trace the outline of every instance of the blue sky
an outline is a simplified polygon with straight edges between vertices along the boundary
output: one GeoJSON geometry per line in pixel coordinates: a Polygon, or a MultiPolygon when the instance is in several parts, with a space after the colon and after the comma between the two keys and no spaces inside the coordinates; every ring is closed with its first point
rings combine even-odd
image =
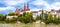
{"type": "Polygon", "coordinates": [[[37,10],[42,9],[49,10],[53,9],[57,10],[60,9],[60,0],[0,0],[0,13],[5,14],[9,12],[11,12],[15,10],[17,8],[23,8],[24,4],[24,3],[28,3],[29,2],[30,9],[33,10],[37,10]]]}

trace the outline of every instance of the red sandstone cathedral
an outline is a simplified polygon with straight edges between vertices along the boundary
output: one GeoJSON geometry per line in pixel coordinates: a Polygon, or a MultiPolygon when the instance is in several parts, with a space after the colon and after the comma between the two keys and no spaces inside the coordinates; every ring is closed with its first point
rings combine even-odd
{"type": "Polygon", "coordinates": [[[15,11],[15,15],[16,14],[20,15],[20,12],[29,11],[30,11],[28,2],[26,7],[25,3],[24,6],[24,8],[22,10],[17,8],[15,11]]]}

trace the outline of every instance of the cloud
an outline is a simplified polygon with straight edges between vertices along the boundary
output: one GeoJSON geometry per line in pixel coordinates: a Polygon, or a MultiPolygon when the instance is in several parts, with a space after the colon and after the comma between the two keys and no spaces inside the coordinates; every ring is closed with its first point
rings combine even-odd
{"type": "Polygon", "coordinates": [[[51,6],[52,8],[57,10],[60,9],[60,2],[55,2],[57,3],[53,3],[51,6]]]}
{"type": "Polygon", "coordinates": [[[46,1],[42,0],[37,0],[31,3],[32,4],[38,6],[36,7],[40,7],[42,4],[43,6],[42,10],[43,9],[49,9],[50,7],[50,6],[46,1]]]}
{"type": "Polygon", "coordinates": [[[0,9],[1,11],[6,9],[9,8],[16,8],[14,7],[19,5],[22,6],[20,5],[26,3],[31,0],[2,0],[4,1],[0,0],[0,4],[4,4],[0,6],[0,9]],[[3,7],[6,6],[8,7],[3,7]]]}
{"type": "Polygon", "coordinates": [[[0,11],[7,10],[7,9],[12,10],[10,9],[16,8],[14,7],[19,5],[17,4],[25,4],[23,3],[27,2],[31,0],[2,0],[4,1],[0,0],[0,4],[4,4],[0,6],[0,11]],[[8,6],[6,7],[3,6],[8,6]]]}
{"type": "Polygon", "coordinates": [[[10,5],[11,6],[12,5],[23,4],[31,0],[6,0],[5,3],[9,6],[10,5]]]}
{"type": "Polygon", "coordinates": [[[8,6],[10,7],[0,7],[0,11],[9,10],[14,10],[16,8],[12,7],[8,6]]]}
{"type": "Polygon", "coordinates": [[[16,5],[18,3],[15,1],[9,1],[5,3],[8,5],[16,5]]]}
{"type": "MultiPolygon", "coordinates": [[[[55,2],[56,0],[53,2],[55,3],[50,4],[46,1],[42,0],[37,0],[31,3],[31,4],[35,5],[40,8],[41,5],[45,6],[41,9],[44,9],[50,11],[51,9],[55,9],[56,10],[60,9],[60,2],[55,2]]],[[[51,0],[51,1],[52,1],[53,0],[51,0]]],[[[37,9],[38,9],[38,8],[37,7],[37,9]]]]}
{"type": "Polygon", "coordinates": [[[60,2],[56,2],[50,5],[46,6],[46,9],[51,10],[52,9],[59,10],[60,8],[60,2]]]}
{"type": "Polygon", "coordinates": [[[0,14],[8,14],[8,12],[14,12],[16,8],[8,6],[9,7],[0,7],[0,14]]]}
{"type": "Polygon", "coordinates": [[[38,5],[42,5],[46,3],[45,1],[41,0],[36,0],[34,1],[30,4],[38,5]]]}
{"type": "Polygon", "coordinates": [[[50,6],[49,5],[46,1],[42,0],[37,0],[31,3],[32,4],[38,6],[42,5],[46,6],[50,6]]]}

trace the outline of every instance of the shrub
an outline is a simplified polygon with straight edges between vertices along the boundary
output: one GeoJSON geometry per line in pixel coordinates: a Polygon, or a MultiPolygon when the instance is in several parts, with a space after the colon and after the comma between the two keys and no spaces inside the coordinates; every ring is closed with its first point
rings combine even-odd
{"type": "Polygon", "coordinates": [[[6,18],[5,22],[6,21],[8,23],[16,22],[17,19],[15,18],[10,18],[12,19],[6,18]]]}

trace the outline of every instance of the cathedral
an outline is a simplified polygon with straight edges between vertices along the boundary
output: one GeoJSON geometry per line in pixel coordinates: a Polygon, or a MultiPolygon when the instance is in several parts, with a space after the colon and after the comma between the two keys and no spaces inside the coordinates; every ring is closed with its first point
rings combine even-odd
{"type": "Polygon", "coordinates": [[[33,17],[36,17],[39,12],[39,11],[34,10],[36,11],[31,11],[29,7],[29,4],[27,2],[27,6],[25,3],[23,9],[19,8],[16,8],[15,12],[14,10],[14,14],[17,14],[18,16],[5,16],[8,18],[17,17],[21,14],[24,12],[32,12],[33,13],[33,17]]]}
{"type": "Polygon", "coordinates": [[[25,3],[23,9],[18,9],[18,7],[15,11],[15,15],[16,14],[20,15],[21,12],[30,11],[29,6],[28,2],[26,7],[26,5],[25,3]]]}

